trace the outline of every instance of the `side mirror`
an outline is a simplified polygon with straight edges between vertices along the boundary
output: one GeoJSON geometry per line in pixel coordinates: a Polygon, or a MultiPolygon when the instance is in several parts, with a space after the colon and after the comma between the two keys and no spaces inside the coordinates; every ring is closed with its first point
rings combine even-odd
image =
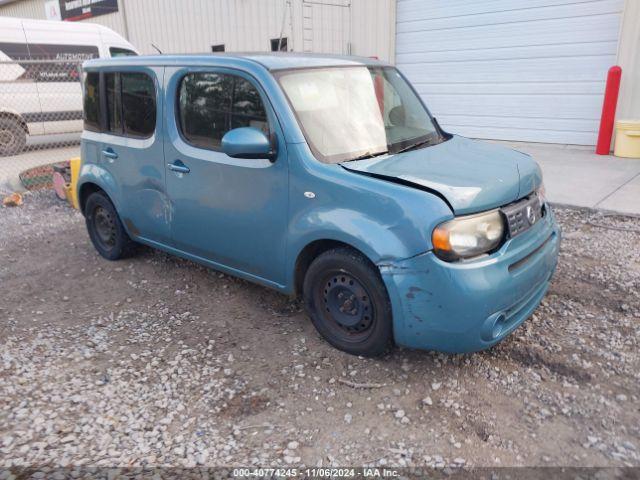
{"type": "Polygon", "coordinates": [[[261,130],[251,127],[242,127],[228,131],[223,137],[221,143],[222,151],[232,158],[263,159],[275,160],[276,154],[269,139],[261,130]]]}

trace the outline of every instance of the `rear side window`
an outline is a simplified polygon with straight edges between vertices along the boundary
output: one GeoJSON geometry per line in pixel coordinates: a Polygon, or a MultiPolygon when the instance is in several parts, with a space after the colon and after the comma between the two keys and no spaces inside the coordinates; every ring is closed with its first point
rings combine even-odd
{"type": "Polygon", "coordinates": [[[95,72],[90,72],[86,74],[84,90],[84,128],[87,130],[100,131],[100,102],[99,73],[95,72]]]}
{"type": "Polygon", "coordinates": [[[178,94],[178,120],[182,134],[189,143],[202,148],[215,149],[220,148],[222,136],[232,129],[242,127],[255,127],[268,134],[269,130],[266,112],[260,95],[256,88],[248,81],[243,78],[231,75],[212,73],[194,73],[185,75],[181,82],[178,94]]]}
{"type": "Polygon", "coordinates": [[[84,112],[85,129],[108,132],[131,137],[146,138],[152,135],[155,129],[156,119],[156,94],[154,81],[150,76],[144,73],[132,72],[104,72],[104,105],[100,101],[100,78],[98,72],[87,73],[85,83],[84,112]],[[106,106],[106,123],[103,128],[101,120],[101,105],[106,106]]]}
{"type": "Polygon", "coordinates": [[[122,117],[125,136],[144,137],[151,136],[155,130],[156,116],[155,86],[152,78],[146,74],[142,73],[120,73],[122,112],[122,117]]]}

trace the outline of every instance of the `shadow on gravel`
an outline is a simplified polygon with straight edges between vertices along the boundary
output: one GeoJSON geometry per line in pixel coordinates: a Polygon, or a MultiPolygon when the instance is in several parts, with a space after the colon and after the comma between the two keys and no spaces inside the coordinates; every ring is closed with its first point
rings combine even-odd
{"type": "Polygon", "coordinates": [[[519,344],[516,348],[510,349],[507,353],[508,357],[525,367],[531,367],[536,368],[545,367],[551,372],[561,376],[571,378],[580,383],[586,383],[592,380],[592,375],[582,369],[573,367],[567,364],[567,359],[563,357],[562,359],[554,359],[548,354],[541,351],[535,347],[519,344]]]}

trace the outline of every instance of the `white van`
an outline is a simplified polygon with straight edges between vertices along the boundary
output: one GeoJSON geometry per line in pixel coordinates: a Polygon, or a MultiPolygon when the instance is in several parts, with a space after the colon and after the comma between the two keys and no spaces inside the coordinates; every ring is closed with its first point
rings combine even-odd
{"type": "Polygon", "coordinates": [[[48,135],[82,131],[82,96],[79,67],[84,60],[98,57],[103,58],[139,54],[132,45],[114,31],[98,24],[24,19],[5,17],[0,17],[0,156],[17,154],[25,148],[27,136],[48,135]]]}

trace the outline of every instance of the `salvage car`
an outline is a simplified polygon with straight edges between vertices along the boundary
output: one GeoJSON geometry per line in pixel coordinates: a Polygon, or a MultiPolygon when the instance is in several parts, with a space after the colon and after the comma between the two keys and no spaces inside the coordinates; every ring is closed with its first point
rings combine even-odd
{"type": "Polygon", "coordinates": [[[489,348],[507,336],[532,314],[546,293],[557,262],[561,234],[545,196],[540,168],[530,156],[495,144],[479,142],[444,132],[405,77],[395,67],[374,59],[325,55],[256,53],[242,54],[157,56],[91,60],[85,63],[84,129],[81,150],[82,161],[77,192],[91,241],[101,256],[114,261],[132,253],[134,243],[144,244],[288,294],[300,296],[317,331],[332,345],[351,354],[370,356],[382,354],[392,345],[451,352],[468,352],[489,348]]]}

